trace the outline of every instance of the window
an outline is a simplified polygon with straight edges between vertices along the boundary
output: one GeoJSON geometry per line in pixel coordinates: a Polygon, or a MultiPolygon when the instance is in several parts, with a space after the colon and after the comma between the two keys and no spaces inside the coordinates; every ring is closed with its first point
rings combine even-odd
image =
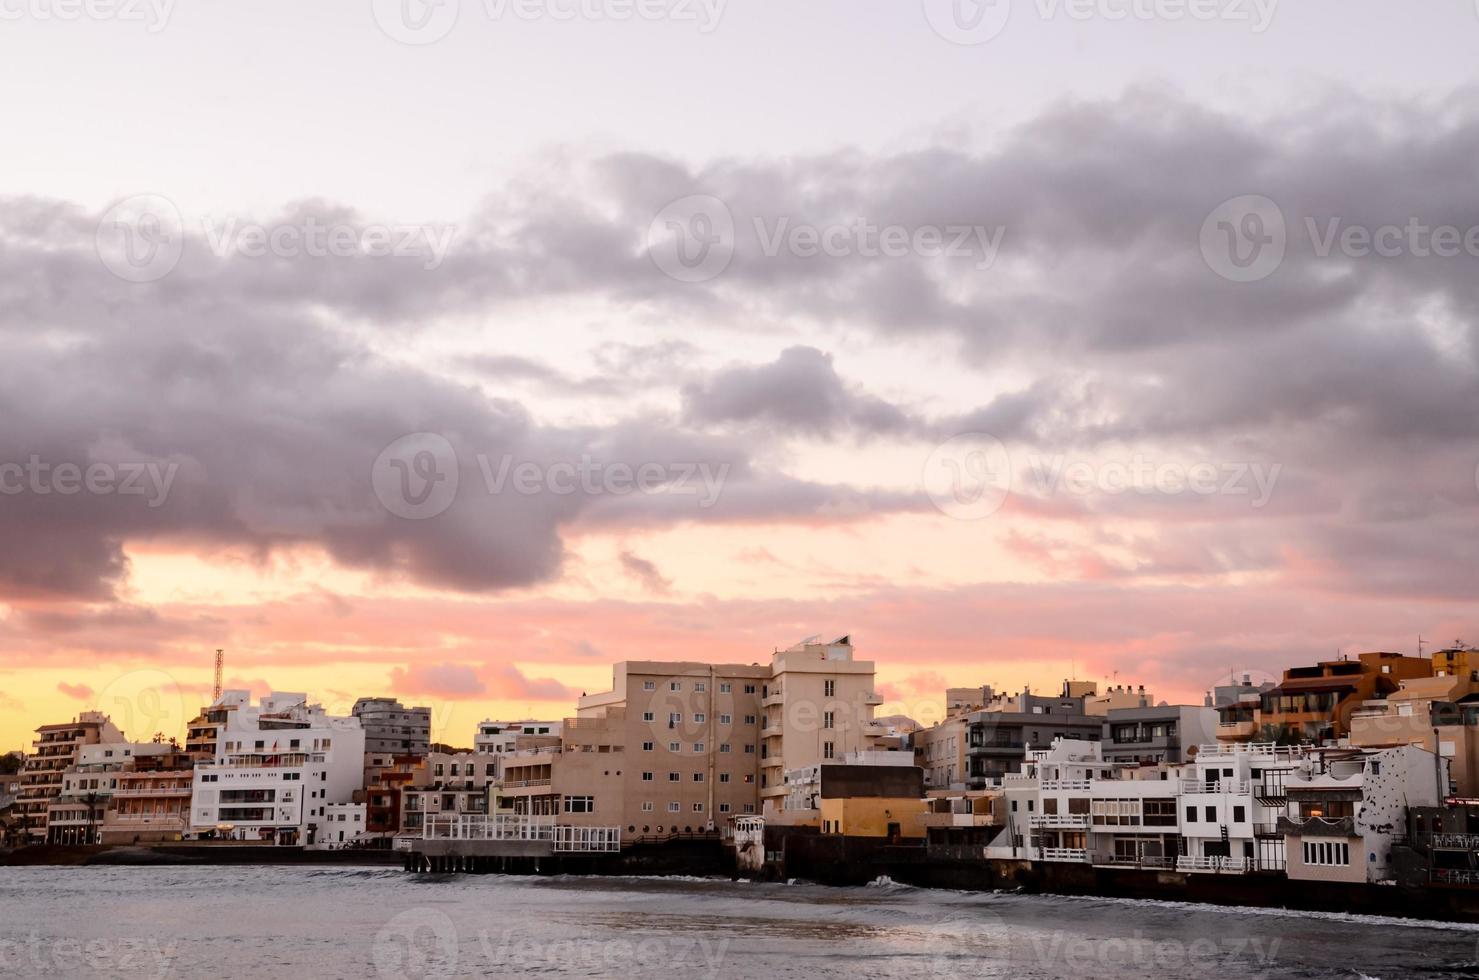
{"type": "Polygon", "coordinates": [[[681,774],[677,772],[671,772],[667,775],[670,782],[679,782],[681,779],[681,774]]]}
{"type": "Polygon", "coordinates": [[[1304,863],[1308,865],[1331,866],[1349,866],[1349,846],[1347,842],[1333,841],[1311,841],[1305,840],[1303,844],[1304,863]]]}
{"type": "Polygon", "coordinates": [[[694,686],[694,690],[701,693],[706,692],[706,682],[696,682],[694,686]]]}
{"type": "Polygon", "coordinates": [[[1017,812],[1018,808],[1018,801],[1014,799],[1010,801],[1010,808],[1011,812],[1017,812]]]}
{"type": "Polygon", "coordinates": [[[655,748],[655,743],[651,741],[644,741],[642,744],[643,751],[652,752],[655,748]]]}
{"type": "Polygon", "coordinates": [[[700,813],[704,811],[704,804],[701,802],[696,802],[692,804],[692,812],[700,813]]]}
{"type": "Polygon", "coordinates": [[[1246,821],[1245,811],[1245,807],[1241,805],[1235,805],[1233,808],[1233,813],[1232,822],[1237,823],[1242,823],[1246,821]]]}
{"type": "Polygon", "coordinates": [[[641,777],[642,781],[654,781],[654,772],[642,772],[641,777]]]}
{"type": "Polygon", "coordinates": [[[1188,823],[1192,823],[1196,822],[1196,810],[1195,806],[1186,806],[1186,820],[1188,823]]]}
{"type": "Polygon", "coordinates": [[[701,754],[705,752],[705,743],[701,742],[693,743],[693,752],[701,754]]]}
{"type": "Polygon", "coordinates": [[[756,716],[752,714],[747,714],[749,715],[745,715],[745,724],[752,725],[756,723],[756,716]]]}
{"type": "Polygon", "coordinates": [[[702,724],[706,722],[706,715],[703,713],[695,713],[694,718],[694,722],[697,724],[702,724]]]}
{"type": "Polygon", "coordinates": [[[675,712],[669,714],[668,727],[672,728],[682,723],[683,717],[681,713],[675,712]]]}
{"type": "Polygon", "coordinates": [[[656,691],[656,685],[655,681],[643,681],[643,691],[656,691]]]}
{"type": "Polygon", "coordinates": [[[823,758],[829,760],[834,758],[834,742],[828,741],[823,743],[823,758]]]}
{"type": "Polygon", "coordinates": [[[823,713],[822,729],[830,729],[834,728],[834,713],[829,711],[823,713]]]}
{"type": "Polygon", "coordinates": [[[732,693],[732,684],[729,682],[721,682],[719,686],[719,693],[732,693]]]}
{"type": "Polygon", "coordinates": [[[743,806],[743,812],[747,814],[753,814],[755,811],[754,804],[750,803],[744,803],[743,806]]]}
{"type": "Polygon", "coordinates": [[[681,691],[681,682],[674,681],[670,683],[670,691],[675,692],[681,691]]]}
{"type": "Polygon", "coordinates": [[[594,813],[594,798],[590,796],[565,796],[564,801],[564,813],[594,813]]]}
{"type": "Polygon", "coordinates": [[[648,711],[643,713],[643,721],[648,722],[654,721],[654,712],[648,711]]]}
{"type": "Polygon", "coordinates": [[[681,803],[677,801],[673,801],[668,803],[668,812],[676,813],[681,811],[681,803]]]}
{"type": "Polygon", "coordinates": [[[835,697],[835,680],[829,679],[824,681],[824,697],[835,697]]]}
{"type": "Polygon", "coordinates": [[[652,812],[654,808],[654,805],[652,801],[644,801],[641,806],[642,812],[652,812]]]}
{"type": "Polygon", "coordinates": [[[756,689],[754,684],[746,684],[743,689],[743,693],[753,695],[756,689]]]}
{"type": "Polygon", "coordinates": [[[728,783],[730,780],[730,775],[728,772],[719,774],[719,783],[728,783]]]}
{"type": "Polygon", "coordinates": [[[1208,823],[1217,823],[1217,814],[1216,807],[1211,805],[1205,806],[1205,818],[1208,823]]]}
{"type": "Polygon", "coordinates": [[[745,747],[745,754],[754,754],[755,750],[755,746],[752,744],[747,744],[745,747]]]}
{"type": "Polygon", "coordinates": [[[719,716],[719,723],[723,725],[728,725],[732,724],[732,715],[721,713],[719,716]]]}
{"type": "Polygon", "coordinates": [[[693,781],[697,783],[704,782],[705,778],[705,774],[701,772],[695,772],[693,775],[693,781]]]}
{"type": "Polygon", "coordinates": [[[676,753],[681,751],[681,743],[675,741],[668,743],[668,751],[676,753]]]}
{"type": "Polygon", "coordinates": [[[731,808],[729,803],[719,803],[719,813],[729,813],[731,808]]]}
{"type": "Polygon", "coordinates": [[[726,754],[731,752],[731,748],[729,743],[721,743],[719,747],[719,752],[726,754]]]}

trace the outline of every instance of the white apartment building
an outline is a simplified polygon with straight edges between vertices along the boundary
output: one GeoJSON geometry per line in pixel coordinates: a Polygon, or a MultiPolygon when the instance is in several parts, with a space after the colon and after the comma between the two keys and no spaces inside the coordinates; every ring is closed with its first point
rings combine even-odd
{"type": "Polygon", "coordinates": [[[353,844],[365,837],[366,833],[367,808],[364,803],[335,803],[324,806],[324,818],[322,831],[316,835],[314,849],[331,849],[353,844]]]}
{"type": "Polygon", "coordinates": [[[357,717],[329,717],[319,705],[309,705],[303,693],[274,693],[262,698],[257,706],[250,705],[248,691],[226,691],[220,701],[234,705],[216,736],[215,757],[199,762],[193,773],[190,836],[272,842],[280,844],[313,844],[326,829],[329,805],[351,803],[354,794],[362,786],[365,734],[357,717]]]}
{"type": "Polygon", "coordinates": [[[562,734],[563,723],[559,721],[507,721],[485,720],[479,723],[474,739],[474,752],[497,755],[515,752],[519,738],[538,736],[559,738],[562,734]]]}

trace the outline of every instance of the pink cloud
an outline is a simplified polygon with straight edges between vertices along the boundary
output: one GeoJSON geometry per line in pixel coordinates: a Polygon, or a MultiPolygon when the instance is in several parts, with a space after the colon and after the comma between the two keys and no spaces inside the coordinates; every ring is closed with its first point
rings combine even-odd
{"type": "Polygon", "coordinates": [[[90,701],[94,695],[93,689],[84,684],[79,684],[75,685],[64,682],[57,683],[57,690],[71,698],[82,701],[90,701]]]}

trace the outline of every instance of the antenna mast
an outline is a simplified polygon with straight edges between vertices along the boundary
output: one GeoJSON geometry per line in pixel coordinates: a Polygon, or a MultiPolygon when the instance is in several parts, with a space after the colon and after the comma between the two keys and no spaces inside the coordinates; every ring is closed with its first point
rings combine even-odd
{"type": "Polygon", "coordinates": [[[214,667],[213,703],[218,703],[222,695],[223,681],[224,657],[224,650],[218,647],[215,652],[214,667]]]}

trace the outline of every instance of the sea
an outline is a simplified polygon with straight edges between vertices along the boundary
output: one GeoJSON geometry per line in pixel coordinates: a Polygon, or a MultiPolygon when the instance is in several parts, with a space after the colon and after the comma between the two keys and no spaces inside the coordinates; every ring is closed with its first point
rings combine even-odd
{"type": "Polygon", "coordinates": [[[857,888],[690,878],[534,877],[424,875],[379,867],[154,867],[0,868],[0,977],[201,978],[259,980],[322,978],[609,977],[717,978],[1106,978],[1416,978],[1479,977],[1479,926],[1376,917],[1156,902],[917,889],[882,880],[857,888]]]}

